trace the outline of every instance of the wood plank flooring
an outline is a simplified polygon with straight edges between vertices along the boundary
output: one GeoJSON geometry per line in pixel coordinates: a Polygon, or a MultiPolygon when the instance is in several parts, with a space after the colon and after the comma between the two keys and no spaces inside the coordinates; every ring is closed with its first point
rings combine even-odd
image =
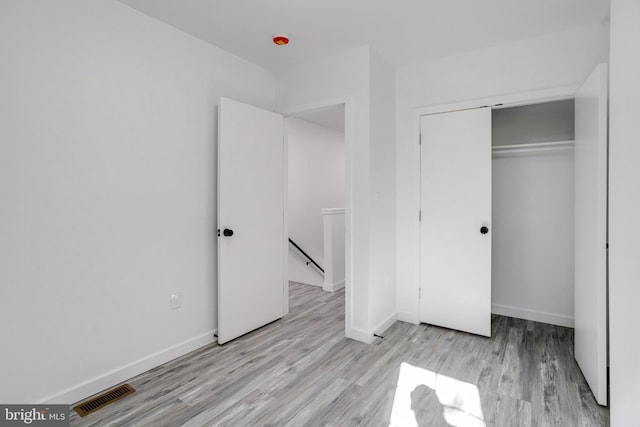
{"type": "Polygon", "coordinates": [[[344,338],[344,292],[327,293],[316,287],[290,283],[290,314],[282,319],[223,346],[212,344],[129,380],[136,393],[83,418],[71,412],[71,426],[387,426],[581,426],[608,426],[608,410],[597,405],[573,357],[573,329],[497,316],[492,317],[492,339],[431,326],[397,322],[370,346],[344,338]]]}

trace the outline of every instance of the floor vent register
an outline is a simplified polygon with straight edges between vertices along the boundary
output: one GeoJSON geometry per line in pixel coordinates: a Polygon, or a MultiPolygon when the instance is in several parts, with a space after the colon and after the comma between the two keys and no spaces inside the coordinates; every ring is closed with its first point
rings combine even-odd
{"type": "Polygon", "coordinates": [[[113,389],[107,391],[89,400],[79,404],[73,408],[81,417],[83,417],[104,407],[136,391],[134,388],[127,384],[124,384],[113,389]]]}

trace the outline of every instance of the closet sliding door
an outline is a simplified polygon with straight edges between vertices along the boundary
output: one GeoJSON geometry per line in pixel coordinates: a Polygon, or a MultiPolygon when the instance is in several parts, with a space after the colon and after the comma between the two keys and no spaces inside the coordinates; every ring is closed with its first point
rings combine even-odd
{"type": "Polygon", "coordinates": [[[491,108],[474,109],[421,116],[421,188],[420,321],[426,323],[486,336],[491,336],[491,108]]]}
{"type": "Polygon", "coordinates": [[[602,405],[607,405],[607,141],[607,129],[608,81],[606,64],[600,64],[583,84],[576,94],[575,101],[575,306],[575,357],[598,403],[602,405]]]}

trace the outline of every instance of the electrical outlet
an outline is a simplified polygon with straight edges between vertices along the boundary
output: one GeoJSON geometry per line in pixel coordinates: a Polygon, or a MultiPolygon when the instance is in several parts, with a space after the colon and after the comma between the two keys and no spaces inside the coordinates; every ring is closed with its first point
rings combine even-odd
{"type": "Polygon", "coordinates": [[[170,309],[173,310],[180,308],[181,304],[181,298],[180,293],[172,293],[170,296],[170,309]]]}

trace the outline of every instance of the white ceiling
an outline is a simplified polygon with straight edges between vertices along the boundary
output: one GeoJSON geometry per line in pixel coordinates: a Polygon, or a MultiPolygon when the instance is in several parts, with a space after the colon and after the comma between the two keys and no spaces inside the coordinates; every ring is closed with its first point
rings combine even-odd
{"type": "Polygon", "coordinates": [[[311,122],[331,129],[341,133],[345,133],[345,110],[344,105],[345,104],[337,106],[305,113],[296,116],[297,118],[311,122]]]}
{"type": "Polygon", "coordinates": [[[369,44],[395,66],[419,62],[434,58],[586,25],[598,24],[607,25],[609,10],[609,0],[270,0],[118,0],[145,13],[232,53],[276,72],[285,68],[350,48],[369,44]],[[288,46],[278,47],[272,43],[271,38],[275,32],[286,32],[292,40],[288,46]]]}

